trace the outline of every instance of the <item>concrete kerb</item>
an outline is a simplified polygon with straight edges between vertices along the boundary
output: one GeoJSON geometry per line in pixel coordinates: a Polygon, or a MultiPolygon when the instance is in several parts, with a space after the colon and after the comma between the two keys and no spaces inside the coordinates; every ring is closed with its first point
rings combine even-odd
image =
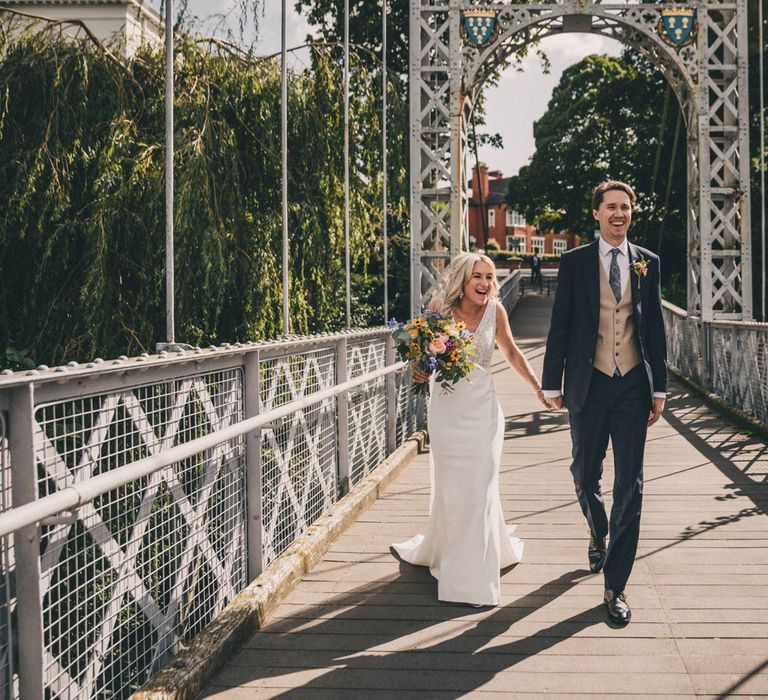
{"type": "Polygon", "coordinates": [[[357,517],[377,500],[381,492],[424,447],[426,440],[426,431],[419,431],[406,440],[403,444],[357,485],[269,565],[267,569],[244,589],[194,640],[163,668],[151,676],[144,686],[131,696],[133,700],[186,700],[196,697],[210,680],[250,636],[263,626],[299,580],[317,564],[334,541],[357,517]]]}

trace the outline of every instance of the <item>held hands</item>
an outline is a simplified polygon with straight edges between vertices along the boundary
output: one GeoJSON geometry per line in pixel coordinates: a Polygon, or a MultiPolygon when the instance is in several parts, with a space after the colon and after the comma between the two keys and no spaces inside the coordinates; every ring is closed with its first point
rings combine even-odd
{"type": "Polygon", "coordinates": [[[541,388],[536,391],[536,397],[539,402],[546,408],[550,408],[548,401],[549,400],[545,398],[543,394],[543,390],[541,388]]]}
{"type": "Polygon", "coordinates": [[[543,401],[546,407],[553,410],[562,410],[564,406],[563,399],[562,395],[555,397],[544,397],[543,401]]]}
{"type": "Polygon", "coordinates": [[[662,414],[664,408],[665,402],[665,398],[656,398],[656,396],[653,400],[653,405],[652,409],[649,413],[648,424],[649,427],[653,425],[658,421],[662,414]]]}

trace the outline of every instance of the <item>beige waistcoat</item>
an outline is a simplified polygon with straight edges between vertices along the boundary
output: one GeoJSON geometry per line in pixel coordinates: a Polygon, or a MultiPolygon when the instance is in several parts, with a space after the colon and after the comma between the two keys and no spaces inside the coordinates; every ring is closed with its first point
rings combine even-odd
{"type": "Polygon", "coordinates": [[[623,376],[641,362],[641,358],[636,337],[632,305],[631,278],[628,283],[621,299],[617,304],[602,263],[600,266],[600,308],[598,334],[595,352],[594,367],[605,374],[612,376],[617,368],[623,376]]]}

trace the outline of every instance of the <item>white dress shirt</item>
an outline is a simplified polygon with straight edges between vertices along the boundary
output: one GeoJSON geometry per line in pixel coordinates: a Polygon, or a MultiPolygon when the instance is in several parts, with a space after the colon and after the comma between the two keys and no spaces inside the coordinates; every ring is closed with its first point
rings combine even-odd
{"type": "MultiPolygon", "coordinates": [[[[618,246],[619,253],[617,256],[617,262],[619,267],[621,290],[623,296],[630,279],[630,265],[627,238],[618,246]]],[[[610,267],[612,260],[612,251],[614,247],[605,241],[601,236],[599,239],[599,258],[605,272],[606,279],[610,281],[610,267]]],[[[543,394],[545,398],[556,398],[561,396],[561,391],[555,390],[543,390],[543,394]]],[[[653,392],[654,398],[666,398],[666,392],[653,392]]]]}
{"type": "MultiPolygon", "coordinates": [[[[620,275],[621,294],[624,294],[630,276],[628,246],[626,237],[618,247],[619,252],[617,259],[620,275]]],[[[610,267],[612,260],[612,254],[611,252],[614,248],[601,237],[599,239],[599,258],[605,272],[606,280],[610,280],[610,267]]]]}

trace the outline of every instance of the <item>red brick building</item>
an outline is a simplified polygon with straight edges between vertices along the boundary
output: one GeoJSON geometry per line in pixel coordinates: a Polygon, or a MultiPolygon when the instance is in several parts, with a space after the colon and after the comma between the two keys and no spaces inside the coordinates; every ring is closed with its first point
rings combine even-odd
{"type": "Polygon", "coordinates": [[[489,171],[488,166],[483,162],[473,168],[472,179],[469,185],[471,192],[469,203],[469,238],[479,248],[485,248],[487,240],[495,240],[500,249],[517,253],[522,256],[531,255],[535,252],[541,254],[560,254],[581,244],[580,236],[572,233],[541,233],[525,221],[523,216],[509,207],[505,200],[510,178],[505,178],[500,170],[489,171]]]}

